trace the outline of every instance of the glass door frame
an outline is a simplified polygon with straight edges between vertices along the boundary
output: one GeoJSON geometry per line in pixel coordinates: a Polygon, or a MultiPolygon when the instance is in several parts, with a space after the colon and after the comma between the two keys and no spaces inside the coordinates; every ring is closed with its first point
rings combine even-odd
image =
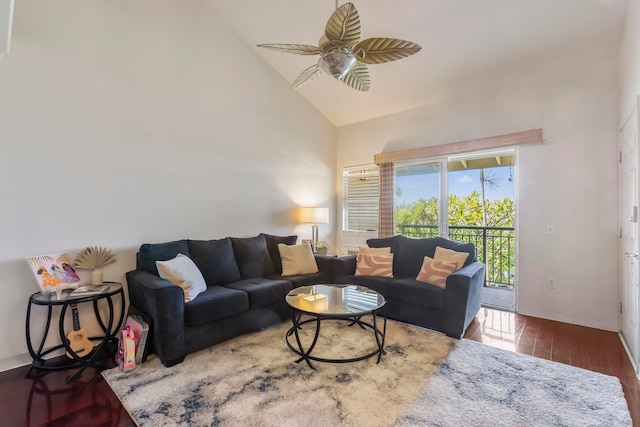
{"type": "MultiPolygon", "coordinates": [[[[438,164],[439,170],[438,208],[438,235],[446,238],[448,235],[448,193],[449,189],[448,174],[448,157],[439,157],[437,158],[423,159],[397,162],[395,165],[394,179],[397,179],[397,172],[400,168],[419,165],[425,165],[438,164]]],[[[395,220],[396,216],[395,211],[397,203],[394,195],[394,228],[396,227],[395,220]]]]}

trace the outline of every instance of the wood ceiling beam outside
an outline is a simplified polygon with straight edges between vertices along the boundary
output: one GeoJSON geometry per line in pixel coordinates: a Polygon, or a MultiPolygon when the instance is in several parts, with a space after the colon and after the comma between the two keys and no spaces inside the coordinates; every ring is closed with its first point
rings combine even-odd
{"type": "Polygon", "coordinates": [[[511,147],[522,145],[543,144],[542,128],[503,135],[445,144],[419,148],[385,153],[381,153],[374,155],[374,163],[378,164],[411,160],[435,158],[471,152],[511,147]]]}

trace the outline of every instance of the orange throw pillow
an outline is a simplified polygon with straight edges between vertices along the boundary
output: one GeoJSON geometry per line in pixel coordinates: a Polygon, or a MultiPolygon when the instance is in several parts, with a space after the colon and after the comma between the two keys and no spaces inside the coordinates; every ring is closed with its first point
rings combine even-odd
{"type": "Polygon", "coordinates": [[[388,254],[382,255],[357,253],[356,257],[357,265],[355,275],[360,276],[393,277],[392,269],[393,265],[393,254],[388,254]]]}
{"type": "Polygon", "coordinates": [[[465,262],[469,256],[469,253],[463,252],[459,252],[441,247],[437,246],[435,250],[434,259],[436,260],[451,261],[455,262],[457,266],[456,270],[462,268],[465,262]]]}
{"type": "Polygon", "coordinates": [[[377,248],[373,248],[365,247],[361,246],[359,249],[359,253],[368,254],[378,254],[376,255],[385,254],[390,254],[391,252],[391,248],[389,247],[377,248]]]}
{"type": "Polygon", "coordinates": [[[457,270],[457,265],[455,261],[448,261],[435,259],[425,256],[422,267],[416,279],[418,281],[445,288],[447,277],[457,270]]]}

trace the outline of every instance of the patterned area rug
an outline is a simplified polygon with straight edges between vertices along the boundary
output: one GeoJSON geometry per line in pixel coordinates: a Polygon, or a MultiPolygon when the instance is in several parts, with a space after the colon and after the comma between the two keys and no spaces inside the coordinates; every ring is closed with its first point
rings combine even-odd
{"type": "MultiPolygon", "coordinates": [[[[264,331],[243,336],[188,356],[182,364],[166,369],[154,356],[131,372],[121,373],[115,368],[102,373],[139,426],[384,426],[395,425],[480,426],[544,425],[581,426],[597,425],[630,426],[631,420],[618,379],[569,366],[504,351],[466,340],[457,341],[435,332],[398,322],[388,321],[386,353],[379,365],[374,357],[365,361],[343,364],[314,363],[318,371],[311,370],[305,363],[295,363],[297,356],[287,348],[284,337],[290,324],[286,323],[264,331]]],[[[319,357],[353,357],[376,349],[372,332],[338,321],[327,321],[322,324],[321,337],[313,354],[319,357]]],[[[313,325],[304,325],[303,340],[306,344],[312,339],[313,325]]]]}

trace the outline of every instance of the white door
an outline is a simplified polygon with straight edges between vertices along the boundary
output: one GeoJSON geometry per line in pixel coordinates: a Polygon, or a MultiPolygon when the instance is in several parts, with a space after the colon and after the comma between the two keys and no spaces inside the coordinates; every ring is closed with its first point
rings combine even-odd
{"type": "Polygon", "coordinates": [[[620,198],[621,256],[621,287],[620,291],[621,307],[621,333],[631,353],[635,366],[639,368],[640,356],[639,348],[640,334],[638,327],[638,300],[640,296],[638,276],[638,253],[639,249],[638,232],[638,181],[638,112],[636,107],[631,115],[620,131],[619,139],[620,157],[619,182],[620,198]]]}

